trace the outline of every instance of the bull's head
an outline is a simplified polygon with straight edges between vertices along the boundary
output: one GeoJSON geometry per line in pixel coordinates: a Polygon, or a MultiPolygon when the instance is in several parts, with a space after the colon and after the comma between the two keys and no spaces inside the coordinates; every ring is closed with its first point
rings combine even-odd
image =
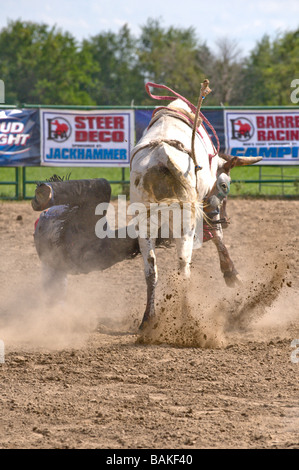
{"type": "Polygon", "coordinates": [[[222,196],[222,200],[227,195],[230,189],[230,173],[231,169],[237,166],[241,166],[250,165],[258,162],[262,160],[262,157],[245,157],[233,156],[225,154],[219,154],[219,161],[217,173],[216,187],[222,196]]]}
{"type": "MultiPolygon", "coordinates": [[[[215,183],[206,200],[210,208],[211,214],[215,211],[218,212],[221,205],[223,201],[225,201],[228,194],[230,190],[230,184],[231,180],[230,176],[230,172],[233,167],[240,166],[250,165],[258,162],[262,160],[262,157],[245,157],[233,156],[225,154],[219,154],[219,163],[217,173],[217,178],[215,183]]],[[[224,218],[227,219],[225,212],[224,214],[224,218]]]]}

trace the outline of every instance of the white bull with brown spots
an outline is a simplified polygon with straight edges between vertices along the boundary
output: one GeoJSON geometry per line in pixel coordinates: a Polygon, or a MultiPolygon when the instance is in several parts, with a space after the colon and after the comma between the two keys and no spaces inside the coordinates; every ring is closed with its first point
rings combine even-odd
{"type": "MultiPolygon", "coordinates": [[[[210,228],[210,233],[218,251],[221,270],[227,285],[232,286],[239,282],[238,275],[223,242],[223,233],[221,224],[225,210],[224,206],[230,183],[230,170],[235,166],[248,165],[258,162],[261,158],[234,157],[219,154],[219,148],[216,150],[206,129],[201,122],[199,126],[194,126],[194,121],[198,122],[196,108],[181,96],[166,107],[159,108],[154,112],[150,125],[141,139],[131,152],[130,203],[143,204],[147,211],[148,223],[150,227],[150,208],[156,203],[178,204],[182,211],[187,203],[191,211],[187,223],[183,224],[180,236],[175,239],[180,274],[185,278],[190,277],[190,266],[198,222],[198,214],[203,215],[205,219],[204,226],[210,228]]],[[[144,234],[139,234],[138,240],[144,263],[147,288],[147,301],[141,328],[155,316],[155,289],[158,278],[155,251],[155,239],[150,229],[144,234]]],[[[148,84],[147,89],[151,85],[161,88],[168,88],[162,85],[148,84]]]]}

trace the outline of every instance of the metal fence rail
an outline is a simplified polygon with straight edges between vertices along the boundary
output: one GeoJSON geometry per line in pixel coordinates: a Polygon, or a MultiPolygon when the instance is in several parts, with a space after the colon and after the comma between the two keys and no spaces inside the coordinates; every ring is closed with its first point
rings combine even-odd
{"type": "MultiPolygon", "coordinates": [[[[273,167],[275,172],[274,174],[263,174],[263,169],[267,168],[260,166],[259,169],[259,177],[256,179],[232,179],[232,184],[241,185],[253,184],[258,185],[258,193],[263,195],[263,186],[278,186],[281,188],[279,193],[275,194],[278,196],[299,197],[299,166],[298,169],[298,175],[287,175],[284,173],[285,167],[273,167]],[[293,191],[291,195],[287,193],[286,189],[292,189],[293,191]]],[[[14,170],[14,179],[10,180],[0,181],[1,186],[14,186],[14,194],[4,195],[0,189],[0,200],[27,200],[32,199],[33,195],[28,195],[28,185],[36,185],[39,181],[31,179],[27,179],[27,169],[31,167],[19,167],[13,168],[9,167],[14,170]]],[[[121,185],[122,191],[127,193],[129,182],[125,177],[125,168],[120,168],[120,179],[108,180],[111,185],[121,185]]]]}
{"type": "Polygon", "coordinates": [[[3,195],[1,190],[0,195],[0,199],[7,200],[16,200],[20,198],[20,186],[19,169],[17,166],[15,169],[14,167],[15,173],[15,179],[6,181],[7,180],[1,181],[0,180],[0,185],[3,186],[14,186],[14,194],[13,196],[7,195],[3,195]]]}
{"type": "MultiPolygon", "coordinates": [[[[291,167],[273,166],[273,174],[269,174],[269,171],[265,170],[272,165],[261,165],[256,179],[252,178],[247,175],[243,178],[232,178],[232,195],[250,195],[251,188],[250,185],[254,185],[258,189],[252,192],[256,196],[261,195],[263,196],[275,191],[265,190],[265,187],[276,187],[275,195],[286,197],[299,197],[299,166],[296,166],[296,171],[289,171],[290,168],[294,169],[293,164],[291,167]],[[245,185],[246,190],[241,187],[245,185]],[[294,174],[285,174],[288,172],[294,174]]],[[[34,196],[30,195],[33,192],[27,188],[31,185],[36,185],[37,181],[27,176],[27,170],[32,167],[0,167],[0,200],[10,199],[11,200],[30,199],[34,196]],[[14,177],[10,180],[5,176],[5,180],[1,181],[1,168],[11,168],[14,172],[14,177]],[[5,193],[1,188],[13,188],[13,193],[10,189],[5,193]]],[[[37,105],[22,103],[22,109],[31,108],[40,109],[44,108],[61,109],[87,110],[102,109],[131,109],[136,110],[140,109],[147,110],[154,110],[157,106],[113,106],[51,105],[37,105]]],[[[204,106],[202,111],[209,110],[221,110],[226,109],[237,110],[242,109],[263,110],[272,109],[277,110],[286,109],[295,110],[294,106],[231,106],[227,107],[219,106],[204,106]]],[[[113,185],[120,185],[120,189],[127,193],[129,182],[125,177],[125,168],[120,168],[120,178],[111,180],[107,179],[114,188],[114,193],[119,190],[113,185]]],[[[13,108],[18,108],[14,105],[0,105],[0,109],[13,108]]]]}
{"type": "MultiPolygon", "coordinates": [[[[21,198],[25,200],[32,199],[33,196],[28,196],[27,191],[27,186],[30,185],[35,185],[39,182],[42,182],[40,181],[27,179],[26,174],[26,167],[22,167],[22,179],[21,177],[22,182],[22,186],[20,189],[21,198]]],[[[122,185],[122,186],[124,190],[124,186],[129,184],[131,182],[127,180],[125,180],[125,168],[120,168],[121,172],[121,179],[119,180],[108,180],[111,185],[119,184],[122,185]]]]}

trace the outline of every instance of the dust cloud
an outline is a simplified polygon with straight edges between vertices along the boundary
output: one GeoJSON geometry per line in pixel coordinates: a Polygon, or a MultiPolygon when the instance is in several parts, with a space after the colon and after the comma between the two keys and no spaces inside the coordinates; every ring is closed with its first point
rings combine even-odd
{"type": "MultiPolygon", "coordinates": [[[[91,333],[95,331],[106,334],[134,334],[138,344],[168,344],[177,347],[222,348],[230,344],[250,340],[262,340],[287,335],[298,320],[298,308],[299,292],[295,287],[285,256],[273,256],[270,250],[261,252],[261,257],[244,255],[244,265],[240,251],[238,267],[243,279],[243,285],[231,289],[226,286],[219,269],[212,246],[207,249],[203,259],[209,259],[209,252],[213,263],[203,266],[195,259],[190,281],[183,281],[173,268],[174,263],[169,263],[169,259],[174,260],[175,256],[171,248],[160,249],[158,256],[162,257],[158,264],[160,276],[156,294],[157,317],[141,334],[138,329],[145,308],[146,288],[141,257],[123,262],[103,272],[94,272],[87,275],[68,276],[67,294],[64,302],[58,302],[54,292],[51,298],[46,298],[42,285],[40,263],[32,246],[28,245],[28,256],[25,262],[18,251],[14,264],[21,267],[9,277],[5,277],[3,291],[0,296],[0,339],[4,341],[6,348],[29,348],[50,349],[79,348],[86,344],[91,333]],[[33,267],[30,260],[34,256],[33,267]]],[[[288,256],[294,272],[296,266],[288,256]]],[[[9,256],[5,266],[10,266],[9,256]]],[[[255,253],[260,250],[256,246],[255,253]]]]}
{"type": "Polygon", "coordinates": [[[298,315],[297,309],[299,293],[291,289],[292,283],[288,279],[288,265],[282,257],[265,263],[258,273],[256,266],[253,271],[248,262],[244,284],[233,289],[226,288],[225,284],[213,288],[213,284],[196,286],[197,279],[182,281],[178,275],[171,276],[162,289],[162,299],[158,304],[157,318],[148,324],[138,339],[138,343],[151,344],[158,344],[165,343],[180,347],[219,348],[227,346],[232,343],[244,340],[265,340],[273,336],[281,337],[289,332],[298,315]]]}
{"type": "Polygon", "coordinates": [[[18,279],[17,288],[15,284],[0,300],[0,324],[1,338],[4,342],[6,348],[43,348],[51,350],[72,347],[81,347],[85,342],[90,332],[95,330],[97,323],[97,311],[87,292],[82,288],[68,290],[64,300],[57,301],[54,294],[50,297],[45,295],[39,279],[35,279],[34,286],[27,277],[18,279]]]}

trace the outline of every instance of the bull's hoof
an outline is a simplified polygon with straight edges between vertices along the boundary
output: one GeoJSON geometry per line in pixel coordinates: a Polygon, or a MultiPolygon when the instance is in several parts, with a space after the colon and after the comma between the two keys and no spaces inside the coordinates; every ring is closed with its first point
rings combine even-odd
{"type": "Polygon", "coordinates": [[[148,319],[146,320],[142,320],[141,324],[140,325],[138,330],[140,331],[138,332],[142,332],[145,331],[148,327],[150,323],[150,320],[148,319]]]}
{"type": "Polygon", "coordinates": [[[149,317],[144,317],[139,327],[139,332],[143,332],[144,331],[148,328],[153,326],[154,322],[154,320],[155,316],[147,316],[149,317]]]}
{"type": "Polygon", "coordinates": [[[243,285],[242,281],[240,277],[236,271],[227,271],[229,272],[225,272],[224,275],[225,282],[228,287],[233,288],[237,286],[241,286],[243,285]]]}

